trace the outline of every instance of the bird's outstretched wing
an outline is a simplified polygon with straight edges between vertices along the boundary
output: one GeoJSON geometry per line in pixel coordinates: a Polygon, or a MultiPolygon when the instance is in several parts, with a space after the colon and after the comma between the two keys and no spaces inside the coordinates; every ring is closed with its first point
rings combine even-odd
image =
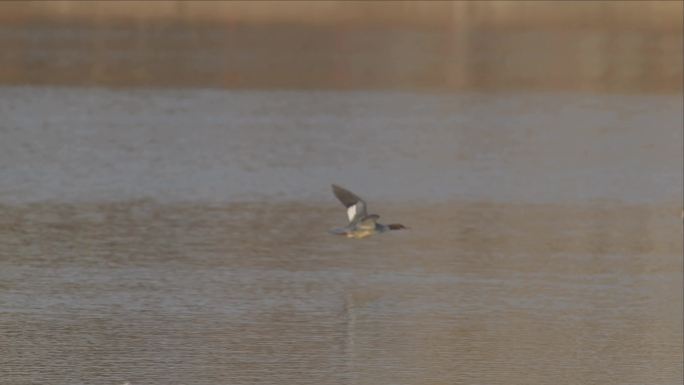
{"type": "Polygon", "coordinates": [[[347,209],[347,215],[350,223],[353,223],[366,217],[366,204],[363,200],[353,193],[333,183],[332,188],[334,194],[337,198],[347,209]]]}

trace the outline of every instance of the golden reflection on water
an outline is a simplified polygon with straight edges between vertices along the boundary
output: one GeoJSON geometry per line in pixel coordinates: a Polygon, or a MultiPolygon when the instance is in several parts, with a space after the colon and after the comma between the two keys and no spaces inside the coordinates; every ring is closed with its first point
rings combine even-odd
{"type": "Polygon", "coordinates": [[[316,384],[416,384],[477,383],[500,384],[561,383],[670,384],[681,378],[682,229],[677,210],[660,206],[588,205],[582,206],[462,203],[401,207],[390,205],[376,208],[408,221],[413,229],[355,241],[328,235],[325,230],[344,218],[336,205],[271,204],[265,203],[213,205],[177,204],[168,205],[139,201],[107,204],[35,204],[3,208],[0,226],[2,301],[1,339],[11,342],[0,375],[14,384],[33,380],[63,383],[76,375],[94,385],[127,380],[136,383],[250,384],[289,381],[316,384]]]}

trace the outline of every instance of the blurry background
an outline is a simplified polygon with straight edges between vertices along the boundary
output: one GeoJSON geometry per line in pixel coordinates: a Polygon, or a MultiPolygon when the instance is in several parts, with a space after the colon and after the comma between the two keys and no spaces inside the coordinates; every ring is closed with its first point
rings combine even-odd
{"type": "Polygon", "coordinates": [[[0,4],[0,44],[2,48],[0,82],[7,84],[52,84],[130,86],[148,85],[259,88],[341,88],[496,89],[509,88],[641,92],[679,92],[682,86],[682,4],[678,1],[578,1],[367,2],[361,1],[282,2],[150,1],[94,2],[59,0],[42,2],[7,1],[0,4]]]}
{"type": "Polygon", "coordinates": [[[682,1],[488,1],[454,2],[282,1],[234,2],[202,1],[0,1],[0,383],[16,384],[317,384],[494,384],[682,384],[682,196],[683,192],[682,1]],[[328,235],[326,229],[344,224],[344,210],[331,194],[329,183],[338,183],[361,195],[384,222],[402,222],[412,229],[356,241],[328,235]]]}

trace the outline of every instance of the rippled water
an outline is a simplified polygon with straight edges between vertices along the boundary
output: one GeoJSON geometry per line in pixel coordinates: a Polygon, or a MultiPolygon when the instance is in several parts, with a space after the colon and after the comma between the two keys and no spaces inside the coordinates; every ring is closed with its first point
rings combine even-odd
{"type": "Polygon", "coordinates": [[[178,90],[109,91],[96,89],[8,87],[0,88],[0,374],[1,383],[16,384],[297,384],[677,384],[682,379],[682,165],[681,96],[602,96],[572,93],[429,94],[362,92],[253,92],[178,90]],[[406,223],[411,229],[358,241],[329,235],[325,231],[344,222],[344,212],[329,191],[331,181],[357,191],[385,221],[406,223]]]}

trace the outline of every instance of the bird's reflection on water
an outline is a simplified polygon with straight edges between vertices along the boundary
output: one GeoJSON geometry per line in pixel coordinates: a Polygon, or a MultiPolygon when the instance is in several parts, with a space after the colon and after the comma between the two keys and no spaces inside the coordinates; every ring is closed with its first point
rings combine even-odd
{"type": "Polygon", "coordinates": [[[262,202],[246,204],[160,204],[149,200],[106,204],[37,204],[2,208],[0,224],[2,338],[13,340],[0,372],[7,381],[32,378],[62,381],[78,369],[93,384],[110,384],[125,380],[148,384],[188,383],[203,384],[296,381],[300,383],[438,384],[458,379],[493,384],[543,383],[560,376],[570,382],[597,381],[608,384],[671,382],[681,374],[681,307],[681,256],[680,219],[670,207],[493,204],[456,202],[428,205],[383,205],[395,215],[413,219],[412,230],[359,241],[329,235],[323,230],[343,219],[336,202],[312,205],[262,202]]]}

